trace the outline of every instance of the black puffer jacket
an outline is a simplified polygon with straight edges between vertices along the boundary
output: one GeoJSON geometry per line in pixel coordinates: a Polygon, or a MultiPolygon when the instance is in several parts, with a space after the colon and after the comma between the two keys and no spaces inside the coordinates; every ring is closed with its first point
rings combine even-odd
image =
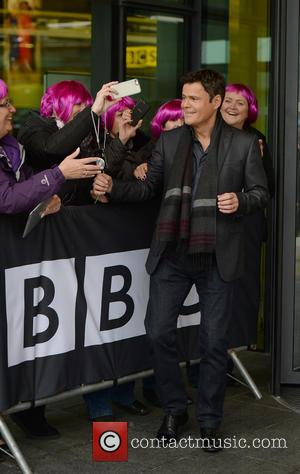
{"type": "MultiPolygon", "coordinates": [[[[122,162],[121,168],[117,166],[109,167],[107,171],[113,178],[117,178],[121,180],[130,180],[135,179],[133,172],[138,165],[147,161],[151,155],[153,147],[152,143],[144,133],[138,130],[135,137],[129,140],[122,150],[118,150],[114,149],[115,159],[116,163],[122,162]]],[[[117,138],[114,139],[109,136],[107,137],[108,149],[108,155],[110,152],[109,148],[117,138]]]]}
{"type": "MultiPolygon", "coordinates": [[[[24,147],[26,151],[26,161],[36,170],[43,170],[49,168],[55,164],[59,164],[65,157],[75,151],[78,146],[84,145],[84,155],[87,156],[86,143],[86,139],[90,134],[91,140],[90,152],[98,152],[95,141],[93,138],[94,130],[90,107],[87,107],[79,113],[69,122],[59,129],[54,118],[49,118],[41,117],[37,112],[31,111],[28,116],[18,135],[18,140],[24,147]]],[[[114,173],[118,172],[121,168],[127,148],[117,139],[111,141],[107,147],[106,153],[107,157],[107,167],[114,173]]],[[[94,114],[95,122],[99,118],[94,114]]]]}
{"type": "MultiPolygon", "coordinates": [[[[87,107],[79,113],[69,122],[61,128],[58,127],[54,118],[47,118],[40,116],[38,112],[31,111],[28,116],[18,135],[18,139],[25,149],[26,153],[26,161],[31,167],[37,171],[42,171],[60,163],[65,157],[74,152],[79,145],[81,149],[81,157],[94,156],[99,156],[99,152],[95,138],[93,121],[90,107],[87,107]]],[[[122,179],[128,179],[131,172],[139,163],[135,164],[130,162],[134,157],[134,151],[130,152],[128,146],[123,144],[118,138],[108,140],[105,151],[106,165],[106,171],[114,177],[124,175],[122,179]]],[[[63,185],[59,194],[62,199],[64,204],[73,205],[87,204],[91,202],[90,191],[92,187],[92,179],[80,179],[67,182],[63,185]]],[[[147,141],[144,137],[141,142],[141,146],[147,141]]],[[[99,118],[94,114],[95,124],[99,118]]],[[[100,139],[103,144],[103,134],[100,139]]],[[[137,149],[138,147],[139,139],[137,139],[137,149]]]]}

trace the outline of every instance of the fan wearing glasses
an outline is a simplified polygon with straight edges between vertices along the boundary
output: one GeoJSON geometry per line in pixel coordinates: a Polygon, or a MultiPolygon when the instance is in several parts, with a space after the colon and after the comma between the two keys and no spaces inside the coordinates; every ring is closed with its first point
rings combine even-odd
{"type": "Polygon", "coordinates": [[[53,197],[45,212],[47,214],[57,212],[60,208],[60,199],[56,194],[66,180],[91,177],[96,175],[100,169],[98,165],[89,164],[95,162],[95,158],[86,158],[77,160],[73,159],[79,154],[79,149],[66,158],[57,166],[39,173],[35,174],[31,167],[24,162],[25,152],[18,142],[11,134],[13,127],[13,116],[16,110],[8,97],[8,88],[6,83],[0,79],[0,213],[5,214],[16,214],[32,210],[39,202],[52,196],[53,197]]]}
{"type": "MultiPolygon", "coordinates": [[[[99,166],[91,163],[95,163],[95,157],[79,159],[74,159],[79,154],[79,150],[62,160],[60,164],[51,168],[35,174],[32,168],[24,162],[24,151],[18,142],[11,134],[13,130],[13,117],[16,111],[8,96],[8,85],[0,78],[0,214],[18,214],[30,211],[42,200],[53,197],[44,214],[49,214],[58,212],[60,208],[60,199],[56,194],[65,181],[80,178],[94,177],[100,170],[99,166]]],[[[58,431],[48,423],[45,417],[45,405],[11,415],[12,419],[32,438],[44,439],[55,438],[59,435],[58,431]]],[[[3,448],[5,442],[0,438],[0,447],[3,448]]],[[[0,462],[2,452],[0,450],[0,462]]]]}

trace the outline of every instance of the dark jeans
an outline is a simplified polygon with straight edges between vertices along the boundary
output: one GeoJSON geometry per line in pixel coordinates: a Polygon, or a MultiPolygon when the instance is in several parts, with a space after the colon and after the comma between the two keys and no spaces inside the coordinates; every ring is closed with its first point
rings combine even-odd
{"type": "MultiPolygon", "coordinates": [[[[91,419],[103,416],[112,416],[113,412],[111,402],[115,402],[125,406],[131,405],[135,400],[134,387],[135,389],[135,381],[131,381],[123,384],[89,393],[83,396],[87,406],[89,418],[91,419]]],[[[149,389],[156,390],[156,385],[154,376],[150,376],[143,379],[143,389],[149,389]]]]}
{"type": "Polygon", "coordinates": [[[197,407],[197,417],[200,427],[218,428],[222,418],[226,381],[228,338],[228,332],[231,310],[231,304],[232,284],[224,281],[220,277],[215,258],[210,268],[205,270],[199,270],[199,266],[195,264],[190,256],[181,256],[180,258],[164,257],[159,264],[157,269],[151,277],[150,282],[150,295],[145,324],[147,333],[150,339],[153,353],[153,362],[159,396],[163,407],[166,413],[178,414],[186,410],[187,404],[187,396],[180,372],[178,356],[176,348],[177,320],[181,307],[193,284],[195,284],[200,300],[201,320],[200,343],[200,350],[199,381],[197,407]]]}
{"type": "MultiPolygon", "coordinates": [[[[186,369],[187,376],[189,383],[193,386],[198,386],[199,378],[199,363],[198,363],[191,365],[187,365],[187,371],[186,369]]],[[[228,354],[227,370],[227,374],[232,374],[234,368],[234,364],[232,360],[228,354]]]]}
{"type": "Polygon", "coordinates": [[[103,416],[112,416],[113,412],[112,410],[111,401],[113,401],[125,406],[132,404],[135,399],[134,392],[134,386],[135,384],[134,381],[126,383],[117,386],[104,389],[89,393],[84,395],[84,399],[87,405],[89,418],[91,419],[103,416]]]}

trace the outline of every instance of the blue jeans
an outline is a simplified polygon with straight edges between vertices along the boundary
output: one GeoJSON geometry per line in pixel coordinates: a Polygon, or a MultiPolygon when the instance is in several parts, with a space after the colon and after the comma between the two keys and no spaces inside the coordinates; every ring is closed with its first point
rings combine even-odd
{"type": "Polygon", "coordinates": [[[187,365],[187,367],[186,371],[188,380],[190,384],[196,387],[198,385],[199,373],[199,363],[191,365],[187,365]]]}
{"type": "Polygon", "coordinates": [[[111,401],[114,401],[122,405],[131,405],[135,399],[134,394],[134,388],[135,382],[133,381],[124,384],[90,393],[86,394],[83,396],[87,406],[89,418],[92,419],[103,416],[110,416],[113,414],[112,411],[111,401]]]}
{"type": "Polygon", "coordinates": [[[199,343],[201,360],[199,366],[198,378],[200,382],[198,386],[197,416],[200,427],[217,428],[221,422],[225,394],[228,353],[228,333],[231,311],[232,283],[223,281],[219,273],[215,259],[210,267],[201,269],[194,260],[187,255],[174,258],[162,258],[155,272],[150,277],[150,293],[145,326],[152,346],[154,370],[160,399],[166,413],[179,414],[185,411],[187,406],[187,394],[181,376],[178,360],[176,343],[177,331],[177,318],[183,303],[194,283],[199,294],[201,315],[200,338],[199,343]]]}

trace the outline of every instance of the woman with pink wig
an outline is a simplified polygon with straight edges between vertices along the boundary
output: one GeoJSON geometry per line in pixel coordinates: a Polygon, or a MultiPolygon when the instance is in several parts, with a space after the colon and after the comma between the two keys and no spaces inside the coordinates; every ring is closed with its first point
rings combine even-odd
{"type": "MultiPolygon", "coordinates": [[[[123,117],[124,111],[132,109],[136,103],[130,98],[125,97],[120,100],[104,101],[108,94],[113,92],[114,83],[110,83],[102,88],[99,92],[94,103],[90,94],[80,82],[74,81],[63,81],[49,87],[41,99],[40,115],[32,112],[20,132],[19,136],[28,154],[28,159],[35,168],[42,169],[48,164],[53,164],[60,161],[63,150],[70,149],[80,145],[81,154],[85,156],[93,156],[100,151],[98,147],[103,145],[104,138],[100,129],[100,117],[107,136],[105,136],[106,145],[104,153],[106,162],[107,172],[118,177],[121,171],[124,175],[124,159],[129,159],[136,146],[136,133],[140,123],[135,127],[129,126],[130,116],[123,117]],[[128,143],[132,137],[134,137],[133,143],[128,143]]],[[[109,391],[103,390],[84,395],[88,410],[88,416],[91,421],[95,421],[103,417],[110,416],[111,409],[107,399],[109,391]]],[[[126,409],[139,415],[148,413],[145,406],[133,398],[133,391],[131,386],[124,385],[114,390],[114,401],[119,403],[126,409]]],[[[90,201],[91,182],[86,186],[80,182],[76,182],[76,189],[64,189],[64,203],[68,197],[68,204],[84,204],[90,201]]]]}
{"type": "Polygon", "coordinates": [[[242,129],[250,133],[257,135],[263,161],[264,168],[266,173],[269,189],[271,196],[274,196],[274,172],[270,152],[267,145],[265,136],[260,131],[253,127],[253,124],[257,119],[259,112],[258,102],[256,97],[251,88],[243,84],[233,83],[226,86],[225,95],[221,109],[221,113],[224,120],[230,125],[236,128],[242,129]]]}
{"type": "MultiPolygon", "coordinates": [[[[244,276],[235,282],[233,293],[234,304],[229,338],[231,347],[256,345],[257,335],[257,321],[260,298],[260,270],[262,242],[266,240],[266,232],[267,228],[265,216],[263,210],[251,215],[243,216],[244,230],[245,260],[245,269],[244,276]]],[[[257,120],[259,110],[257,99],[253,91],[247,85],[236,83],[226,85],[225,95],[221,109],[222,118],[231,126],[256,135],[261,150],[261,154],[271,196],[274,196],[274,176],[271,157],[264,135],[251,125],[257,120]]],[[[189,366],[188,375],[191,386],[198,386],[198,365],[189,366]]],[[[233,361],[228,359],[228,373],[231,374],[233,367],[233,361]]]]}
{"type": "MultiPolygon", "coordinates": [[[[12,135],[13,127],[13,117],[16,110],[9,98],[7,84],[0,78],[0,214],[15,214],[28,213],[41,201],[52,197],[43,215],[57,213],[60,208],[60,199],[56,194],[66,180],[92,177],[99,172],[99,166],[93,164],[96,158],[75,159],[79,153],[79,149],[66,158],[61,160],[60,164],[35,174],[33,170],[24,160],[25,156],[24,149],[12,135]]],[[[42,439],[58,437],[59,433],[55,428],[49,425],[45,417],[45,407],[41,406],[13,414],[11,418],[31,437],[42,439]]],[[[4,442],[0,439],[0,445],[3,449],[4,442]]]]}
{"type": "MultiPolygon", "coordinates": [[[[73,152],[79,145],[81,149],[81,156],[92,156],[99,155],[102,144],[102,138],[100,128],[100,116],[110,105],[114,105],[118,100],[110,100],[109,96],[113,94],[116,81],[104,85],[98,92],[94,101],[91,95],[84,85],[77,81],[68,80],[55,83],[47,89],[41,100],[40,114],[34,111],[30,112],[17,137],[26,150],[26,160],[33,168],[39,171],[60,163],[66,154],[73,152]]],[[[108,145],[105,151],[107,169],[120,167],[122,163],[116,159],[116,151],[121,153],[133,130],[126,129],[124,134],[119,139],[108,145]],[[129,133],[128,137],[125,132],[129,133]]],[[[72,194],[78,194],[72,204],[80,204],[90,200],[89,192],[90,184],[82,189],[82,182],[76,183],[76,189],[72,188],[72,194]]]]}
{"type": "Polygon", "coordinates": [[[181,107],[181,99],[173,99],[161,105],[154,116],[151,122],[151,135],[152,139],[148,146],[141,150],[141,154],[143,159],[143,163],[136,168],[134,172],[134,176],[138,179],[142,180],[146,179],[147,169],[147,161],[150,157],[154,148],[156,142],[163,131],[167,131],[172,129],[183,125],[183,113],[181,107]]]}
{"type": "Polygon", "coordinates": [[[151,122],[151,135],[155,141],[157,140],[162,132],[170,130],[179,127],[183,125],[183,113],[181,107],[181,99],[173,99],[161,105],[157,111],[151,122]]]}
{"type": "Polygon", "coordinates": [[[99,115],[112,103],[105,99],[112,93],[113,85],[117,82],[112,82],[104,85],[97,94],[95,101],[84,85],[77,81],[70,80],[58,82],[49,87],[41,98],[40,114],[34,111],[30,112],[24,124],[21,128],[19,133],[18,138],[25,148],[27,153],[27,160],[35,169],[40,170],[53,165],[59,163],[63,157],[78,147],[86,137],[90,135],[92,140],[94,132],[94,126],[93,119],[97,123],[99,115]]]}
{"type": "Polygon", "coordinates": [[[248,127],[257,120],[258,114],[258,104],[257,99],[253,91],[245,85],[241,84],[228,84],[226,87],[226,91],[222,106],[222,117],[231,126],[242,129],[248,127]]]}
{"type": "MultiPolygon", "coordinates": [[[[260,299],[260,270],[262,242],[266,241],[267,229],[267,222],[263,211],[259,211],[254,214],[243,217],[244,227],[245,262],[245,272],[243,277],[236,282],[234,292],[233,321],[231,327],[231,347],[255,345],[257,338],[257,321],[260,299]]],[[[246,85],[237,83],[227,84],[224,100],[221,109],[221,113],[223,118],[228,124],[232,126],[256,135],[260,146],[262,159],[268,182],[270,196],[274,195],[275,180],[271,157],[264,135],[251,125],[257,120],[259,111],[257,99],[253,91],[246,85]]]]}
{"type": "Polygon", "coordinates": [[[135,127],[130,126],[131,116],[131,112],[136,103],[132,98],[127,96],[122,98],[116,103],[108,108],[106,112],[102,114],[101,119],[102,126],[107,134],[107,144],[113,144],[114,140],[121,139],[124,135],[129,138],[124,145],[122,149],[116,150],[118,158],[110,167],[108,172],[112,177],[124,180],[132,179],[134,170],[142,161],[139,151],[149,142],[149,138],[139,129],[141,122],[135,127]]]}
{"type": "MultiPolygon", "coordinates": [[[[90,178],[95,176],[100,170],[99,166],[94,164],[95,158],[86,158],[75,160],[79,153],[79,149],[72,154],[62,160],[60,164],[44,171],[36,174],[28,164],[24,162],[25,156],[25,152],[18,142],[11,134],[13,127],[13,116],[16,111],[8,96],[8,88],[6,83],[0,79],[0,195],[0,213],[7,214],[16,214],[30,211],[41,201],[53,196],[62,187],[66,180],[71,180],[81,178],[90,178]]],[[[57,196],[51,200],[55,203],[49,208],[47,213],[53,212],[53,209],[59,210],[60,206],[60,201],[57,196]]]]}

